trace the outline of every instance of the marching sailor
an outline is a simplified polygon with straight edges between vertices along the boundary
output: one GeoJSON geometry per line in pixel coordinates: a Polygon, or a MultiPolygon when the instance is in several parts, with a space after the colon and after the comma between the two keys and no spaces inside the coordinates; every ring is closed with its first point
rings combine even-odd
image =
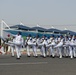
{"type": "Polygon", "coordinates": [[[54,36],[53,36],[51,41],[50,52],[50,57],[51,55],[54,59],[55,54],[55,50],[54,46],[56,45],[54,38],[54,36]]]}
{"type": "Polygon", "coordinates": [[[2,43],[2,45],[0,47],[0,52],[4,55],[5,54],[4,47],[4,43],[2,43]]]}
{"type": "Polygon", "coordinates": [[[21,51],[20,53],[22,44],[22,39],[21,32],[18,32],[17,36],[16,34],[15,42],[15,46],[17,55],[17,59],[20,59],[21,55],[21,51]]]}
{"type": "MultiPolygon", "coordinates": [[[[15,45],[13,44],[9,44],[11,48],[12,57],[14,57],[14,55],[15,45]]],[[[12,42],[15,42],[15,36],[13,36],[12,42]]]]}
{"type": "Polygon", "coordinates": [[[62,51],[63,43],[63,39],[61,35],[58,41],[58,44],[53,48],[57,48],[59,53],[59,58],[62,58],[62,51]]]}
{"type": "Polygon", "coordinates": [[[32,39],[33,38],[29,37],[28,36],[26,44],[27,46],[27,56],[30,57],[30,50],[32,43],[32,39]]]}
{"type": "Polygon", "coordinates": [[[69,38],[70,37],[66,36],[64,38],[64,46],[63,44],[65,56],[68,57],[70,52],[69,51],[69,45],[70,43],[69,38]]]}
{"type": "Polygon", "coordinates": [[[74,51],[74,56],[76,59],[76,34],[74,37],[74,48],[73,53],[74,51]]]}
{"type": "Polygon", "coordinates": [[[48,38],[42,38],[41,43],[37,45],[42,48],[41,49],[40,48],[41,54],[45,59],[47,50],[46,45],[48,44],[47,39],[48,38]]]}
{"type": "Polygon", "coordinates": [[[75,56],[75,43],[74,36],[71,36],[70,39],[70,43],[69,47],[70,53],[70,58],[74,58],[72,57],[75,56]]]}
{"type": "Polygon", "coordinates": [[[33,54],[35,57],[39,57],[37,55],[37,46],[36,39],[35,36],[32,40],[32,44],[33,54]]]}

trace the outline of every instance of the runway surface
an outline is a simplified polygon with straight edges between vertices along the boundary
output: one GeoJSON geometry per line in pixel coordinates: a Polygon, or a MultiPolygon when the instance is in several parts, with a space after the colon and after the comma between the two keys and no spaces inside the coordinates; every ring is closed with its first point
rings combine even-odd
{"type": "Polygon", "coordinates": [[[15,57],[11,57],[11,55],[9,54],[5,55],[0,55],[0,75],[76,75],[76,58],[72,59],[72,60],[69,58],[64,58],[60,59],[58,58],[54,58],[46,57],[48,58],[43,58],[39,56],[38,58],[32,57],[34,56],[28,57],[26,55],[22,55],[21,59],[17,60],[19,59],[16,59],[16,55],[15,57]]]}

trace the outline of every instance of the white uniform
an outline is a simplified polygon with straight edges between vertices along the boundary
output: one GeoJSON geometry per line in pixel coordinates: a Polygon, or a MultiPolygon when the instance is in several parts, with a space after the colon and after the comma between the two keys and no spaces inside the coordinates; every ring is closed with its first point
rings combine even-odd
{"type": "Polygon", "coordinates": [[[5,54],[3,45],[0,50],[1,53],[4,54],[5,54]]]}
{"type": "MultiPolygon", "coordinates": [[[[38,44],[37,42],[39,49],[40,47],[41,56],[43,56],[43,45],[44,47],[43,40],[45,39],[42,38],[38,44]]],[[[45,57],[45,54],[44,55],[45,57]]]]}
{"type": "Polygon", "coordinates": [[[32,44],[32,39],[29,38],[27,41],[27,56],[30,56],[30,47],[32,44]]]}
{"type": "Polygon", "coordinates": [[[15,41],[15,45],[17,56],[17,58],[20,58],[21,54],[20,50],[22,45],[22,36],[20,35],[16,35],[15,41]]]}
{"type": "Polygon", "coordinates": [[[55,52],[54,47],[56,44],[54,38],[51,43],[50,50],[50,57],[52,55],[53,58],[55,56],[55,52]]]}
{"type": "Polygon", "coordinates": [[[13,38],[12,41],[8,41],[8,42],[9,43],[5,42],[6,45],[10,46],[11,50],[12,56],[14,56],[15,44],[14,45],[15,41],[15,38],[13,38]]]}
{"type": "Polygon", "coordinates": [[[36,40],[36,39],[35,37],[32,41],[32,44],[33,54],[36,58],[37,56],[37,48],[36,43],[37,45],[36,40]]]}
{"type": "Polygon", "coordinates": [[[67,39],[66,39],[65,37],[64,46],[63,44],[65,56],[69,56],[69,47],[70,42],[67,37],[67,39]]]}
{"type": "Polygon", "coordinates": [[[61,41],[54,47],[58,49],[59,55],[60,57],[58,58],[62,58],[62,51],[63,43],[63,39],[58,39],[61,41]]]}
{"type": "Polygon", "coordinates": [[[46,57],[46,52],[47,50],[45,46],[49,43],[44,39],[42,40],[44,41],[37,46],[41,46],[40,52],[41,50],[41,55],[44,57],[46,57]],[[45,52],[45,50],[46,50],[46,51],[45,52]]]}
{"type": "Polygon", "coordinates": [[[70,52],[70,58],[73,58],[73,55],[75,55],[74,52],[75,51],[74,48],[75,44],[73,39],[71,39],[69,48],[70,52]]]}
{"type": "MultiPolygon", "coordinates": [[[[14,44],[10,44],[12,56],[14,56],[15,45],[14,44]]],[[[15,42],[15,38],[14,37],[13,42],[15,42]]]]}
{"type": "Polygon", "coordinates": [[[75,46],[74,44],[74,57],[76,57],[76,38],[74,41],[75,46]]]}

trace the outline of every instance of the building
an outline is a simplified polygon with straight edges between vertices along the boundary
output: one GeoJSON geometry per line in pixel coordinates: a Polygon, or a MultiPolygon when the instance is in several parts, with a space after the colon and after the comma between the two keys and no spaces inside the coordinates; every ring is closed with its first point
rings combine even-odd
{"type": "MultiPolygon", "coordinates": [[[[49,28],[56,29],[61,30],[61,31],[65,30],[69,30],[75,32],[76,32],[76,25],[39,25],[41,26],[38,25],[36,26],[35,27],[41,27],[45,29],[51,29],[49,28]]],[[[2,28],[8,27],[9,29],[10,30],[9,26],[13,26],[12,25],[7,25],[2,19],[2,22],[0,23],[0,33],[1,31],[0,35],[5,37],[9,34],[11,34],[9,32],[5,32],[5,31],[2,32],[1,30],[5,30],[2,28]],[[1,25],[2,25],[2,26],[1,27],[1,25]],[[2,35],[2,33],[3,33],[3,34],[2,35]]],[[[34,25],[30,26],[32,25],[28,25],[31,29],[32,27],[33,29],[34,25]]],[[[16,29],[16,31],[20,31],[18,30],[16,29]]],[[[29,30],[25,30],[28,31],[29,34],[29,30]]],[[[24,30],[23,32],[25,32],[24,30]]],[[[24,26],[25,26],[25,25],[24,24],[24,26]]],[[[23,28],[24,28],[24,27],[23,26],[23,28]]],[[[42,28],[42,30],[43,30],[43,29],[42,28]]],[[[22,31],[22,30],[21,29],[21,31],[22,31]]],[[[36,29],[36,31],[37,31],[37,30],[36,29]]],[[[42,34],[43,34],[43,33],[42,32],[42,34]]]]}

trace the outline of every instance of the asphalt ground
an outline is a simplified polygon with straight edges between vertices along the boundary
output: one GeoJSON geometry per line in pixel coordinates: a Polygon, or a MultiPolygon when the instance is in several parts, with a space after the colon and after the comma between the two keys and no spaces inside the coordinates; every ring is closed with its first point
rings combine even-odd
{"type": "Polygon", "coordinates": [[[34,56],[29,57],[28,58],[26,54],[22,54],[22,57],[20,59],[16,59],[16,54],[15,57],[11,57],[11,55],[9,54],[1,55],[0,53],[0,75],[76,75],[76,58],[72,59],[68,58],[64,58],[60,59],[56,57],[56,58],[47,57],[45,58],[39,56],[38,58],[32,57],[34,56]]]}

